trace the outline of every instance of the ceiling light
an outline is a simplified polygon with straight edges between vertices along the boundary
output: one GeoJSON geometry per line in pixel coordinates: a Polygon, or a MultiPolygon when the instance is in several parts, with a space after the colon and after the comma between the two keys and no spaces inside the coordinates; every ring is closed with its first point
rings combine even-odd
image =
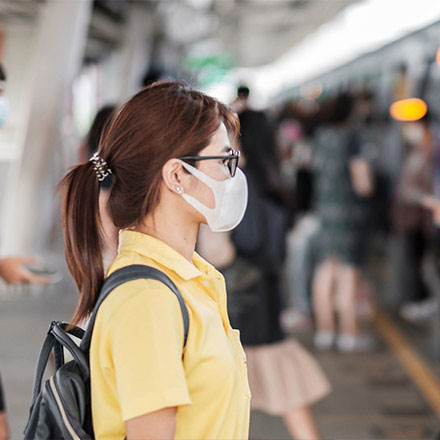
{"type": "Polygon", "coordinates": [[[416,121],[420,119],[426,115],[428,108],[427,104],[421,99],[415,98],[410,98],[397,101],[390,106],[390,113],[393,118],[399,121],[416,121]]]}

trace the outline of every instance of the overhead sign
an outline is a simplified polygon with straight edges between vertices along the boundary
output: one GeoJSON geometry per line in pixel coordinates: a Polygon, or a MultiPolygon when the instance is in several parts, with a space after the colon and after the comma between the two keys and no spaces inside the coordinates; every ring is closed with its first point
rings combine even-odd
{"type": "Polygon", "coordinates": [[[199,83],[203,86],[206,86],[221,81],[224,77],[235,64],[232,56],[225,53],[219,53],[215,54],[202,56],[192,55],[187,55],[183,61],[183,67],[190,72],[196,75],[199,83]]]}

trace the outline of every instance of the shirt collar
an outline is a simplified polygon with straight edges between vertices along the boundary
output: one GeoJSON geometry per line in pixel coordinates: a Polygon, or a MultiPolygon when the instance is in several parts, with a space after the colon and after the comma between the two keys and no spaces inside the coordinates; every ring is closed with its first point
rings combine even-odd
{"type": "Polygon", "coordinates": [[[133,251],[154,261],[178,274],[182,278],[186,280],[212,273],[215,269],[194,251],[193,257],[193,264],[164,242],[158,239],[146,234],[130,230],[122,230],[119,234],[119,247],[118,252],[121,253],[125,251],[133,251]]]}

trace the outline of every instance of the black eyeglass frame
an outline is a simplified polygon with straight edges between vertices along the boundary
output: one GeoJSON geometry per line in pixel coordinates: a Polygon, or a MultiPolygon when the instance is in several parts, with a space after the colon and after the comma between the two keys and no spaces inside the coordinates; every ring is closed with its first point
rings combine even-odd
{"type": "Polygon", "coordinates": [[[231,149],[231,154],[215,156],[184,156],[177,158],[184,161],[194,161],[194,162],[206,160],[217,159],[229,159],[227,164],[231,177],[235,176],[239,158],[240,156],[240,151],[231,149]]]}

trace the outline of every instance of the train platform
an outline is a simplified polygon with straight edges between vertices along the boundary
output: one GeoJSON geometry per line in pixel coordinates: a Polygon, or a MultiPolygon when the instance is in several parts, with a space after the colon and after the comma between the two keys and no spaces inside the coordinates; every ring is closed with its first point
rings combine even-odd
{"type": "MultiPolygon", "coordinates": [[[[366,439],[395,440],[435,439],[440,429],[438,414],[427,401],[426,390],[421,391],[416,380],[426,380],[423,370],[415,373],[416,378],[411,376],[406,368],[410,369],[413,364],[407,364],[401,360],[395,350],[408,349],[407,345],[392,348],[386,338],[397,336],[389,329],[376,329],[378,344],[374,351],[366,353],[341,354],[333,350],[324,352],[313,349],[312,334],[297,335],[297,339],[315,356],[326,373],[333,387],[331,395],[312,407],[323,439],[328,440],[362,440],[366,439]]],[[[255,411],[251,420],[251,439],[288,439],[289,435],[281,420],[255,411]]],[[[424,359],[422,364],[439,378],[440,368],[435,368],[433,363],[426,364],[424,359]]],[[[415,354],[420,359],[417,351],[412,347],[408,353],[415,354]]],[[[434,383],[424,385],[435,387],[439,385],[435,378],[434,383]]],[[[392,323],[391,318],[387,317],[387,324],[392,323]]],[[[400,328],[394,328],[401,335],[400,328]]],[[[404,342],[410,342],[405,337],[404,342]]]]}
{"type": "MultiPolygon", "coordinates": [[[[331,394],[312,408],[324,440],[358,440],[377,439],[386,440],[403,439],[407,440],[436,439],[440,429],[440,365],[423,347],[419,348],[418,341],[423,339],[423,327],[416,329],[404,326],[391,314],[381,312],[375,317],[374,328],[378,342],[376,349],[370,353],[342,354],[332,350],[325,352],[314,350],[311,332],[304,332],[294,335],[317,359],[330,379],[333,389],[331,394]]],[[[8,411],[13,439],[20,439],[27,418],[35,364],[45,334],[52,319],[68,320],[75,306],[76,296],[72,282],[66,276],[65,281],[50,287],[15,288],[2,289],[0,296],[0,319],[5,331],[0,339],[1,364],[0,369],[4,383],[8,411]]],[[[250,438],[255,440],[278,439],[288,439],[289,435],[281,420],[258,412],[252,412],[250,438]]]]}

